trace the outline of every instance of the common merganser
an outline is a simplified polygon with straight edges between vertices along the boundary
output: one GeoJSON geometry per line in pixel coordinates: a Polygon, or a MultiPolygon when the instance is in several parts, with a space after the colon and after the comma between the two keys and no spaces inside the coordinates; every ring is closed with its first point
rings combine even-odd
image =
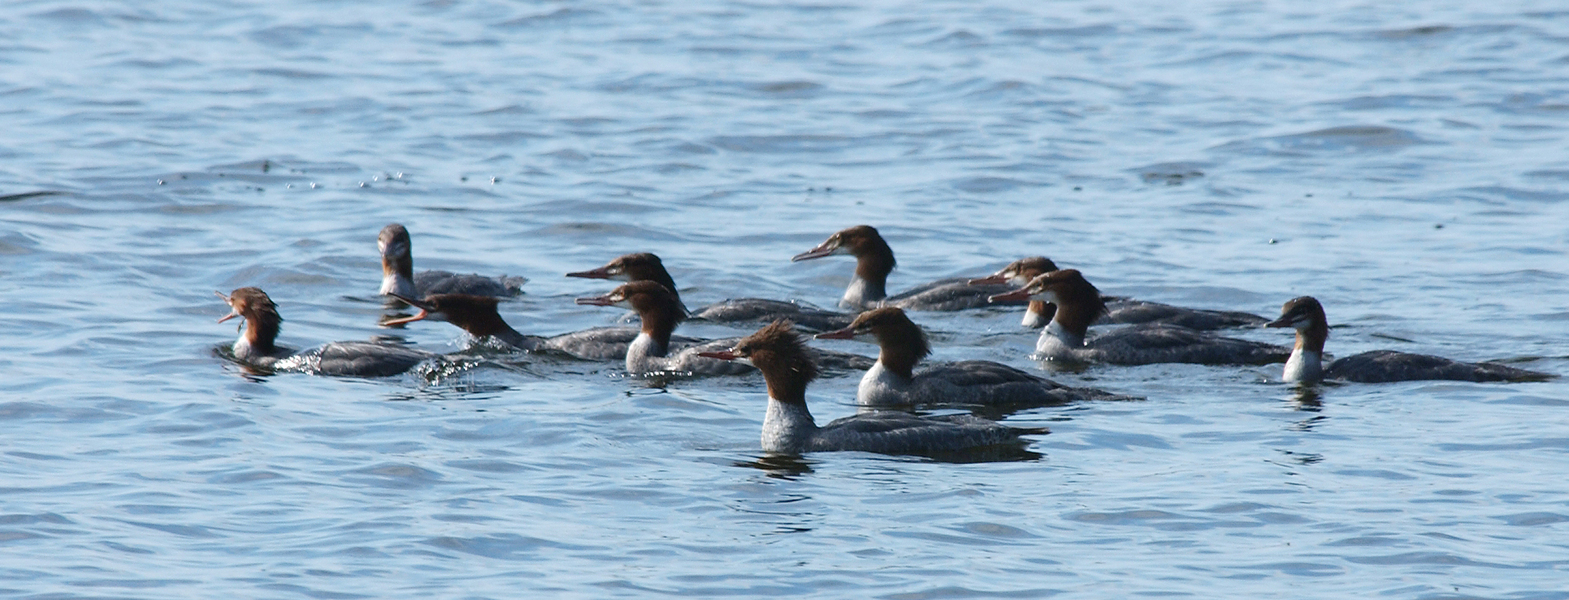
{"type": "Polygon", "coordinates": [[[699,356],[702,351],[728,347],[728,341],[704,342],[697,345],[678,349],[671,348],[670,338],[677,325],[686,318],[676,294],[664,285],[651,281],[639,281],[621,285],[609,293],[601,296],[575,299],[579,305],[616,306],[637,312],[641,325],[640,332],[624,353],[627,373],[638,375],[642,374],[679,372],[716,375],[745,373],[751,370],[743,365],[699,356]]]}
{"type": "Polygon", "coordinates": [[[409,298],[418,298],[433,294],[454,293],[486,296],[507,297],[517,295],[527,278],[503,276],[494,278],[471,274],[457,274],[439,270],[414,273],[412,267],[411,242],[409,234],[404,225],[393,223],[383,228],[378,237],[378,245],[381,255],[384,275],[379,293],[383,295],[397,295],[409,298]]]}
{"type": "Polygon", "coordinates": [[[1003,295],[1000,299],[1014,301],[1029,299],[1041,300],[1057,305],[1057,310],[1051,321],[1042,331],[1036,345],[1036,358],[1044,360],[1063,360],[1131,365],[1161,363],[1239,364],[1267,364],[1286,360],[1290,351],[1284,347],[1239,339],[1220,337],[1188,328],[1158,323],[1126,326],[1086,340],[1087,329],[1105,310],[1105,302],[1097,289],[1075,269],[1065,269],[1040,275],[1023,288],[1003,295]]]}
{"type": "MultiPolygon", "coordinates": [[[[1269,320],[1260,316],[1238,311],[1221,311],[1186,308],[1161,303],[1118,297],[1103,297],[1107,304],[1107,312],[1097,320],[1096,324],[1130,324],[1157,323],[1182,326],[1192,329],[1203,330],[1243,327],[1258,327],[1269,320]]],[[[1016,288],[1025,286],[1036,277],[1059,269],[1050,259],[1038,256],[1021,259],[1010,264],[991,276],[969,280],[971,284],[1008,284],[1016,288]]],[[[1023,318],[1022,325],[1029,328],[1045,327],[1055,312],[1055,306],[1038,300],[1031,300],[1023,318]]]]}
{"type": "Polygon", "coordinates": [[[1296,330],[1295,345],[1283,371],[1283,381],[1311,383],[1324,379],[1334,379],[1365,383],[1376,383],[1419,380],[1456,380],[1482,382],[1502,381],[1513,382],[1550,380],[1553,375],[1511,367],[1493,362],[1465,363],[1441,357],[1384,350],[1366,352],[1335,360],[1326,369],[1321,366],[1324,344],[1330,331],[1325,313],[1319,301],[1309,296],[1302,296],[1286,302],[1278,319],[1268,323],[1266,327],[1290,327],[1296,330]]]}
{"type": "Polygon", "coordinates": [[[839,303],[841,308],[859,311],[880,306],[897,306],[908,310],[951,311],[989,306],[988,296],[1009,291],[1008,286],[968,285],[967,278],[953,278],[938,280],[890,297],[886,293],[886,279],[896,265],[893,252],[875,228],[867,225],[859,225],[836,232],[815,248],[792,257],[792,263],[835,255],[852,255],[858,260],[855,274],[839,303]]]}
{"type": "MultiPolygon", "coordinates": [[[[678,299],[670,289],[652,281],[638,281],[624,284],[603,296],[580,298],[575,301],[580,305],[614,306],[636,311],[641,322],[641,332],[625,352],[628,373],[685,372],[700,374],[733,374],[751,371],[744,364],[717,360],[701,356],[702,352],[728,348],[734,345],[736,338],[716,340],[700,340],[695,343],[672,346],[670,339],[672,332],[684,318],[679,309],[678,299]]],[[[838,370],[869,368],[873,361],[865,356],[814,349],[815,357],[838,370]]]]}
{"type": "MultiPolygon", "coordinates": [[[[493,337],[518,349],[529,352],[560,352],[583,360],[621,360],[626,357],[628,348],[641,333],[636,327],[601,327],[549,337],[521,334],[504,321],[497,309],[500,299],[494,297],[457,294],[440,294],[428,296],[421,300],[394,294],[396,298],[419,310],[416,315],[383,321],[383,325],[398,325],[424,320],[449,322],[477,338],[493,337]]],[[[675,336],[671,341],[684,344],[697,343],[695,339],[675,336]]]]}
{"type": "MultiPolygon", "coordinates": [[[[763,324],[782,318],[791,319],[800,327],[817,331],[842,328],[854,319],[854,315],[815,308],[792,302],[754,298],[725,299],[686,314],[689,319],[725,323],[757,322],[763,324]]],[[[652,281],[668,287],[679,300],[680,294],[671,276],[657,255],[650,253],[634,253],[617,257],[605,265],[593,270],[569,273],[568,277],[616,280],[627,282],[652,281]]]]}
{"type": "Polygon", "coordinates": [[[1000,363],[982,360],[970,360],[934,365],[914,374],[914,367],[931,351],[926,335],[899,307],[882,307],[861,314],[845,329],[816,335],[816,339],[871,339],[881,348],[877,362],[862,378],[857,393],[857,403],[862,406],[930,406],[977,405],[1021,408],[1064,404],[1083,400],[1129,400],[1134,399],[1096,389],[1069,387],[1000,363]]]}
{"type": "Polygon", "coordinates": [[[1016,428],[970,415],[922,417],[898,411],[864,413],[835,420],[821,427],[817,426],[807,407],[805,393],[808,384],[818,376],[818,369],[807,349],[788,321],[777,321],[740,340],[732,349],[703,354],[710,358],[748,362],[761,370],[767,386],[768,404],[761,435],[762,449],[768,452],[788,454],[823,451],[862,451],[889,454],[933,454],[1021,444],[1020,436],[1048,433],[1047,428],[1016,428]]]}
{"type": "MultiPolygon", "coordinates": [[[[1058,270],[1057,265],[1047,257],[1036,256],[1016,260],[990,276],[968,280],[968,285],[1007,285],[1014,289],[1020,288],[1028,284],[1033,278],[1048,272],[1058,270]]],[[[1021,323],[1023,327],[1037,329],[1047,325],[1056,311],[1055,306],[1040,300],[1030,300],[1021,323]]]]}
{"type": "Polygon", "coordinates": [[[400,346],[371,342],[350,341],[336,342],[299,352],[275,344],[282,320],[275,304],[263,290],[255,287],[241,287],[226,295],[221,292],[214,292],[231,307],[231,312],[216,322],[222,323],[237,317],[244,319],[245,328],[231,348],[236,361],[251,367],[272,371],[297,371],[314,374],[359,377],[383,377],[401,374],[423,362],[441,358],[435,354],[400,346]]]}

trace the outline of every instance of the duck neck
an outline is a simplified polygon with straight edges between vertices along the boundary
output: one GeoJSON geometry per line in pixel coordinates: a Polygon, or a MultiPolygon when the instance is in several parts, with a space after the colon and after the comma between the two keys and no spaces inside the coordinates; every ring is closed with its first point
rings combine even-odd
{"type": "MultiPolygon", "coordinates": [[[[656,309],[639,311],[639,316],[641,323],[641,331],[634,343],[640,352],[648,356],[661,357],[667,356],[670,340],[676,327],[682,319],[681,315],[675,310],[666,310],[656,309]]],[[[633,349],[629,348],[629,360],[633,349]]]]}
{"type": "Polygon", "coordinates": [[[1328,324],[1323,322],[1315,322],[1297,331],[1295,345],[1283,371],[1283,381],[1292,382],[1313,382],[1322,378],[1322,358],[1323,348],[1328,335],[1328,324]]]}
{"type": "Polygon", "coordinates": [[[476,338],[493,337],[522,350],[535,350],[539,342],[539,338],[524,335],[514,329],[494,310],[490,310],[469,315],[460,322],[454,323],[476,338]]]}
{"type": "Polygon", "coordinates": [[[1099,300],[1098,296],[1091,298],[1083,298],[1063,299],[1058,302],[1056,311],[1043,334],[1049,333],[1068,342],[1073,346],[1082,346],[1089,327],[1105,310],[1104,302],[1099,300]]]}
{"type": "Polygon", "coordinates": [[[686,312],[683,301],[680,298],[678,290],[672,276],[661,266],[656,269],[650,269],[645,278],[660,284],[669,290],[674,298],[677,306],[681,307],[683,313],[686,312]]]}
{"type": "Polygon", "coordinates": [[[243,359],[271,356],[278,352],[275,342],[281,328],[281,318],[276,312],[263,310],[245,317],[246,328],[232,347],[236,358],[243,359]]]}
{"type": "Polygon", "coordinates": [[[857,388],[857,404],[863,407],[872,407],[894,405],[906,405],[912,402],[905,396],[913,382],[912,377],[898,375],[887,368],[881,360],[871,367],[863,376],[857,388]]]}
{"type": "Polygon", "coordinates": [[[409,298],[418,298],[419,295],[416,287],[411,278],[395,273],[384,274],[379,294],[384,295],[389,295],[394,294],[409,298]]]}
{"type": "Polygon", "coordinates": [[[410,253],[406,251],[394,254],[383,254],[382,259],[383,272],[384,274],[380,293],[384,295],[395,293],[402,296],[416,299],[420,296],[413,282],[412,258],[410,253]]]}
{"type": "Polygon", "coordinates": [[[1041,358],[1071,358],[1075,350],[1081,349],[1084,345],[1084,335],[1069,331],[1060,325],[1058,321],[1053,320],[1043,328],[1037,340],[1036,347],[1036,357],[1041,358]]]}
{"type": "Polygon", "coordinates": [[[880,243],[861,251],[857,256],[857,265],[854,276],[840,302],[842,307],[851,308],[864,308],[872,306],[886,298],[886,279],[896,265],[893,253],[886,243],[880,243]]]}
{"type": "Polygon", "coordinates": [[[786,401],[775,396],[773,384],[769,384],[770,391],[767,410],[761,434],[761,443],[763,450],[770,452],[795,454],[805,450],[808,440],[819,430],[808,409],[804,399],[804,386],[802,397],[786,401]]]}
{"type": "Polygon", "coordinates": [[[1037,300],[1031,300],[1021,322],[1021,326],[1032,329],[1038,329],[1045,326],[1051,319],[1055,312],[1053,305],[1037,300]]]}
{"type": "Polygon", "coordinates": [[[892,330],[881,328],[874,331],[879,347],[879,357],[877,362],[890,373],[906,380],[913,379],[913,370],[920,360],[929,353],[929,347],[921,331],[911,323],[909,329],[903,328],[892,330]]]}

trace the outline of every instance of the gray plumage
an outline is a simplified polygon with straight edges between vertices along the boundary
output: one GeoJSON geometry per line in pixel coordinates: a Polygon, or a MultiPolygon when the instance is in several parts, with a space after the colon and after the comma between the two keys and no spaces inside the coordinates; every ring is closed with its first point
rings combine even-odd
{"type": "Polygon", "coordinates": [[[844,327],[854,320],[854,314],[814,308],[791,302],[753,298],[729,299],[697,309],[690,314],[691,319],[727,323],[757,323],[764,324],[780,319],[791,319],[800,328],[812,331],[824,331],[844,327]]]}
{"type": "Polygon", "coordinates": [[[788,321],[778,321],[744,338],[733,349],[715,355],[747,359],[763,373],[768,389],[768,405],[761,435],[762,448],[767,451],[793,454],[816,451],[864,451],[891,454],[925,454],[955,451],[1019,443],[1021,435],[1047,433],[1044,429],[1016,428],[971,416],[920,417],[902,412],[865,413],[836,420],[823,427],[817,426],[807,407],[805,396],[806,386],[818,375],[817,366],[788,321]]]}
{"type": "Polygon", "coordinates": [[[1467,363],[1436,356],[1406,353],[1387,350],[1365,352],[1336,360],[1323,372],[1323,378],[1365,383],[1377,383],[1416,380],[1453,380],[1479,382],[1505,382],[1538,381],[1550,379],[1551,375],[1490,362],[1467,363]]]}
{"type": "Polygon", "coordinates": [[[521,292],[521,286],[528,280],[524,277],[508,276],[488,277],[475,274],[458,274],[437,270],[416,272],[413,278],[419,297],[436,294],[460,294],[501,297],[515,296],[521,292]]]}
{"type": "Polygon", "coordinates": [[[1224,364],[1259,365],[1283,362],[1290,356],[1290,349],[1276,345],[1234,338],[1220,337],[1180,326],[1157,324],[1153,325],[1133,325],[1095,336],[1073,351],[1073,359],[1124,365],[1168,363],[1224,364]]]}
{"type": "Polygon", "coordinates": [[[1121,324],[1152,324],[1173,325],[1198,330],[1209,330],[1246,327],[1260,327],[1270,320],[1250,313],[1236,311],[1219,311],[1179,307],[1161,303],[1120,298],[1112,299],[1107,297],[1107,313],[1096,323],[1121,324]]]}

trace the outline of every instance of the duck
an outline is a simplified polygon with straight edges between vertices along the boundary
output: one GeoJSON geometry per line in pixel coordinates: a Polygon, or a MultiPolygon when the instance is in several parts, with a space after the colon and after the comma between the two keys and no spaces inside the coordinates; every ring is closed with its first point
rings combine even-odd
{"type": "Polygon", "coordinates": [[[968,285],[968,278],[951,278],[934,281],[891,297],[886,294],[886,280],[896,265],[894,253],[876,229],[868,225],[857,225],[834,233],[818,246],[792,257],[792,263],[837,255],[850,255],[856,258],[857,266],[853,277],[839,303],[840,307],[847,310],[861,311],[882,306],[895,306],[908,310],[935,311],[955,311],[989,306],[988,297],[1012,289],[1003,285],[968,285]]]}
{"type": "MultiPolygon", "coordinates": [[[[713,340],[697,340],[690,344],[672,345],[669,340],[672,332],[685,319],[678,308],[678,299],[670,289],[652,281],[636,281],[621,285],[603,296],[579,298],[575,301],[582,305],[613,306],[635,311],[641,322],[641,332],[626,350],[627,373],[638,374],[676,372],[709,375],[724,375],[751,372],[751,368],[745,364],[706,358],[700,354],[718,348],[729,348],[736,342],[736,338],[713,340]]],[[[873,362],[868,356],[814,349],[814,358],[836,370],[862,369],[869,368],[873,362]]]]}
{"type": "Polygon", "coordinates": [[[625,355],[626,370],[629,374],[640,375],[668,373],[685,373],[709,375],[725,375],[751,372],[750,368],[745,365],[703,357],[700,352],[730,345],[725,341],[704,341],[685,347],[672,347],[670,339],[674,329],[686,318],[679,299],[671,289],[653,281],[638,281],[624,284],[605,295],[575,299],[579,305],[614,306],[635,311],[639,316],[641,327],[640,332],[627,348],[625,355]]]}
{"type": "Polygon", "coordinates": [[[1327,379],[1363,383],[1377,383],[1425,380],[1453,380],[1479,382],[1508,382],[1541,381],[1553,378],[1550,374],[1517,368],[1493,362],[1468,363],[1437,356],[1382,350],[1369,351],[1335,360],[1326,369],[1322,365],[1323,349],[1329,333],[1326,314],[1320,302],[1312,296],[1301,296],[1284,303],[1279,318],[1267,323],[1266,328],[1295,328],[1296,342],[1284,368],[1282,379],[1286,382],[1313,383],[1327,379]]]}
{"type": "Polygon", "coordinates": [[[241,334],[231,347],[233,359],[245,366],[270,372],[295,371],[322,375],[371,378],[399,375],[422,363],[441,360],[439,355],[403,346],[366,341],[348,341],[334,342],[303,351],[277,345],[276,339],[280,332],[282,319],[276,305],[266,292],[256,287],[241,287],[228,294],[214,292],[231,307],[231,312],[216,322],[221,323],[240,317],[245,324],[241,334]]]}
{"type": "Polygon", "coordinates": [[[420,298],[431,294],[454,293],[485,296],[510,297],[521,293],[521,287],[528,279],[514,276],[488,277],[475,274],[458,274],[436,270],[413,272],[410,235],[403,225],[394,223],[386,226],[379,232],[378,245],[382,257],[383,279],[379,294],[386,296],[395,295],[412,298],[420,298]]]}
{"type": "MultiPolygon", "coordinates": [[[[623,360],[627,355],[628,349],[641,333],[638,327],[602,327],[548,337],[522,334],[509,325],[500,315],[498,309],[501,298],[463,294],[436,294],[417,299],[394,294],[393,296],[419,311],[413,315],[389,319],[381,323],[386,326],[396,326],[419,321],[446,321],[460,328],[477,339],[496,339],[520,351],[540,353],[558,353],[582,360],[599,361],[623,360]]],[[[700,340],[672,335],[671,342],[681,344],[692,344],[700,340]]]]}
{"type": "Polygon", "coordinates": [[[1160,323],[1127,325],[1092,338],[1086,338],[1088,328],[1106,309],[1106,304],[1099,291],[1076,269],[1062,269],[1040,275],[1023,288],[1002,295],[1002,300],[1040,300],[1057,305],[1057,310],[1037,340],[1035,357],[1041,360],[1130,365],[1173,363],[1259,365],[1286,361],[1291,351],[1281,346],[1221,336],[1180,326],[1160,323]]]}
{"type": "MultiPolygon", "coordinates": [[[[1107,312],[1097,319],[1096,324],[1169,324],[1200,330],[1212,330],[1232,328],[1259,327],[1270,320],[1264,317],[1241,311],[1221,311],[1181,307],[1160,303],[1106,295],[1107,312]]],[[[1025,286],[1036,277],[1059,269],[1054,262],[1042,255],[1017,260],[990,276],[968,280],[971,285],[986,285],[1007,284],[1016,288],[1025,286]]],[[[1055,306],[1039,300],[1030,300],[1021,324],[1025,328],[1038,329],[1047,325],[1055,312],[1055,306]]]]}
{"type": "Polygon", "coordinates": [[[931,352],[925,332],[899,307],[881,307],[860,314],[851,325],[841,330],[817,334],[815,339],[869,339],[878,344],[880,351],[876,364],[863,376],[857,391],[857,403],[861,406],[978,406],[1023,408],[1060,405],[1087,400],[1130,400],[1135,399],[1095,389],[1069,387],[1007,365],[985,360],[969,360],[932,365],[917,373],[914,367],[931,352]]]}
{"type": "Polygon", "coordinates": [[[772,453],[794,455],[812,452],[858,451],[897,455],[926,455],[971,451],[1002,446],[1019,446],[1026,443],[1022,436],[1047,434],[1048,429],[1015,427],[967,414],[924,417],[901,411],[883,411],[855,414],[818,427],[808,408],[805,394],[808,384],[817,378],[819,370],[803,340],[788,320],[781,320],[767,325],[742,339],[729,349],[703,352],[704,356],[715,359],[747,362],[761,371],[766,384],[768,400],[761,435],[762,450],[772,453]]]}
{"type": "Polygon", "coordinates": [[[684,304],[680,304],[680,292],[660,257],[652,253],[640,252],[619,256],[601,267],[591,270],[568,273],[567,277],[615,280],[627,282],[652,281],[665,286],[676,296],[683,312],[689,319],[729,324],[746,323],[766,323],[782,318],[789,318],[801,328],[816,331],[842,328],[853,320],[853,314],[824,310],[794,302],[754,298],[728,299],[688,312],[684,304]]]}

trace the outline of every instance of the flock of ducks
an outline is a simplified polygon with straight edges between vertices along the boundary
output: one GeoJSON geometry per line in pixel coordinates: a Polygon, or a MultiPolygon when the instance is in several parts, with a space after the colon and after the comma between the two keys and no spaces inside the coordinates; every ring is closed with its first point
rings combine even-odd
{"type": "MultiPolygon", "coordinates": [[[[409,233],[401,224],[385,226],[378,239],[384,275],[380,293],[417,310],[417,314],[386,319],[382,325],[399,326],[419,321],[448,321],[478,339],[490,338],[523,352],[555,354],[596,361],[622,360],[629,375],[668,373],[723,375],[761,371],[769,399],[761,438],[764,451],[780,453],[857,450],[893,454],[932,454],[1021,445],[1023,436],[1048,433],[1045,428],[1019,428],[970,415],[919,416],[901,409],[958,407],[1008,410],[1130,397],[1098,389],[1065,386],[1044,377],[992,361],[970,360],[916,367],[932,352],[926,335],[905,311],[951,311],[1005,304],[1026,305],[1022,325],[1041,329],[1033,356],[1036,360],[1127,365],[1174,363],[1257,365],[1284,362],[1283,380],[1308,384],[1327,379],[1366,383],[1417,380],[1538,381],[1555,376],[1490,362],[1476,364],[1387,350],[1362,353],[1322,365],[1329,326],[1321,303],[1307,295],[1287,302],[1276,320],[1241,312],[1204,310],[1105,296],[1076,269],[1061,269],[1044,256],[1021,259],[984,278],[939,280],[890,297],[885,284],[896,263],[891,249],[873,226],[861,225],[839,231],[792,262],[845,254],[857,259],[855,273],[838,305],[846,312],[825,310],[785,301],[741,297],[690,310],[682,302],[675,282],[656,255],[642,252],[618,257],[603,266],[566,276],[624,281],[608,294],[576,299],[579,305],[620,307],[637,313],[637,327],[603,327],[549,337],[521,334],[506,323],[496,309],[502,298],[518,294],[525,278],[413,271],[409,233]],[[806,406],[805,389],[821,370],[865,371],[855,396],[865,412],[818,426],[806,406]],[[678,324],[688,320],[763,326],[744,338],[704,340],[674,335],[678,324]],[[1216,335],[1214,329],[1259,327],[1294,328],[1297,340],[1293,348],[1216,335]],[[803,330],[819,339],[859,339],[877,344],[878,359],[806,345],[803,330]],[[1095,324],[1123,325],[1090,337],[1095,324]]],[[[251,369],[360,377],[393,376],[444,356],[396,344],[365,341],[334,342],[301,352],[275,344],[282,320],[273,301],[258,287],[242,287],[228,294],[218,293],[232,309],[219,323],[238,317],[246,323],[232,350],[232,359],[251,369]]]]}

